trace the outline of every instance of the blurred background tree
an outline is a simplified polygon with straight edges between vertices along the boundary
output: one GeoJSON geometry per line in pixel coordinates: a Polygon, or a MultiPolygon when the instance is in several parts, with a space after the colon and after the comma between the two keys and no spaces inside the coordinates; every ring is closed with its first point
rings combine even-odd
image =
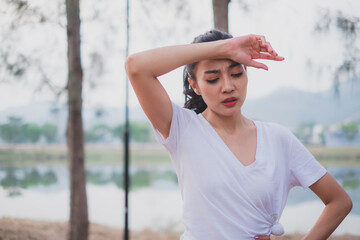
{"type": "Polygon", "coordinates": [[[315,32],[329,34],[333,31],[336,31],[340,33],[343,39],[343,45],[339,46],[343,49],[343,56],[338,56],[343,58],[343,61],[337,66],[333,76],[334,88],[336,93],[339,94],[339,85],[341,81],[354,80],[359,79],[360,73],[360,44],[358,35],[360,30],[360,17],[357,16],[347,15],[341,11],[333,12],[328,9],[321,9],[322,14],[319,15],[319,19],[315,26],[315,32]]]}
{"type": "Polygon", "coordinates": [[[86,142],[95,142],[104,141],[106,137],[106,136],[110,134],[110,127],[104,124],[98,124],[85,131],[85,138],[86,142]]]}
{"type": "Polygon", "coordinates": [[[20,142],[21,136],[19,136],[23,133],[21,133],[22,119],[17,117],[12,116],[8,118],[8,123],[7,123],[0,125],[1,128],[0,129],[1,138],[5,140],[6,142],[11,143],[16,143],[20,142]]]}
{"type": "MultiPolygon", "coordinates": [[[[356,16],[348,15],[340,11],[333,12],[329,9],[318,9],[321,13],[318,21],[314,27],[315,32],[328,34],[332,31],[339,31],[344,39],[342,47],[344,53],[342,62],[337,66],[333,76],[334,91],[339,95],[339,85],[341,81],[354,80],[358,79],[360,75],[360,45],[358,34],[359,36],[360,24],[360,17],[356,16]]],[[[228,11],[230,0],[212,0],[214,20],[214,27],[223,31],[229,32],[228,11]]],[[[248,11],[247,5],[249,2],[245,0],[234,0],[241,4],[244,10],[248,11]]],[[[311,62],[311,58],[307,61],[311,62]]]]}
{"type": "MultiPolygon", "coordinates": [[[[70,179],[70,205],[69,240],[84,240],[88,239],[88,221],[85,172],[84,167],[84,146],[83,131],[82,108],[82,93],[83,73],[80,50],[81,45],[80,38],[80,6],[78,0],[74,0],[58,1],[53,4],[58,8],[54,9],[42,9],[26,0],[5,0],[7,10],[12,14],[8,25],[2,29],[4,29],[1,36],[2,47],[0,49],[0,69],[3,74],[1,77],[1,82],[10,82],[14,80],[24,80],[31,77],[31,79],[41,79],[37,83],[33,81],[32,84],[39,84],[35,89],[39,91],[46,86],[58,97],[66,90],[68,94],[68,116],[67,133],[70,179]],[[57,66],[61,66],[57,58],[53,67],[48,67],[48,58],[54,51],[47,51],[42,41],[39,47],[41,55],[35,51],[30,53],[18,46],[20,41],[16,38],[20,32],[24,31],[31,35],[31,28],[41,27],[49,33],[60,29],[63,33],[67,32],[68,76],[68,81],[65,87],[58,86],[52,81],[51,74],[57,66]],[[32,74],[25,74],[30,71],[32,74]]],[[[34,142],[38,141],[40,136],[40,127],[28,124],[23,126],[19,131],[23,134],[25,139],[34,142]]],[[[13,142],[19,141],[19,135],[16,131],[12,131],[15,134],[10,134],[10,130],[17,127],[21,124],[20,120],[14,119],[10,119],[10,125],[6,125],[2,127],[2,136],[13,142]]],[[[92,69],[96,69],[99,74],[101,71],[101,67],[97,68],[101,63],[99,55],[93,53],[92,69]]],[[[56,45],[49,48],[56,49],[56,45]]]]}
{"type": "Polygon", "coordinates": [[[47,143],[51,143],[55,142],[56,138],[57,127],[53,125],[49,124],[44,124],[42,127],[37,124],[33,123],[23,123],[23,120],[19,117],[12,116],[8,118],[8,122],[0,125],[0,138],[6,143],[12,144],[17,143],[30,143],[34,144],[39,142],[41,137],[43,136],[47,143]]]}
{"type": "Polygon", "coordinates": [[[358,125],[356,122],[351,122],[349,123],[344,123],[342,126],[342,130],[345,135],[346,139],[351,140],[353,140],[359,132],[358,125]]]}
{"type": "Polygon", "coordinates": [[[299,140],[305,144],[310,144],[312,136],[313,136],[313,130],[315,123],[313,122],[305,122],[301,124],[295,129],[294,133],[299,140]]]}
{"type": "Polygon", "coordinates": [[[36,124],[26,124],[22,125],[21,131],[23,138],[22,142],[23,141],[26,142],[35,143],[39,141],[41,134],[41,128],[36,124]]]}
{"type": "Polygon", "coordinates": [[[80,5],[79,0],[66,0],[67,31],[68,75],[67,91],[68,93],[68,120],[66,133],[67,139],[70,183],[70,212],[69,231],[68,240],[88,240],[89,227],[86,185],[84,138],[82,112],[83,71],[81,61],[80,19],[80,5]]]}
{"type": "Polygon", "coordinates": [[[214,27],[225,32],[229,32],[228,21],[228,6],[230,2],[230,0],[214,0],[212,1],[213,9],[214,23],[214,27]]]}
{"type": "Polygon", "coordinates": [[[43,135],[45,138],[47,143],[54,143],[56,141],[57,131],[57,127],[55,125],[49,124],[45,124],[44,126],[43,124],[42,131],[43,135]]]}

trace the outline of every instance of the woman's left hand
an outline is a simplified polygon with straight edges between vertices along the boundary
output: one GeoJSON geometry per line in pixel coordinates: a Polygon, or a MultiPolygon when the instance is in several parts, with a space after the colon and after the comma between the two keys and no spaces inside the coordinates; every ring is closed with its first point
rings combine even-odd
{"type": "Polygon", "coordinates": [[[241,63],[247,66],[268,70],[268,67],[264,64],[253,60],[256,59],[263,59],[277,61],[281,61],[285,59],[278,55],[271,46],[269,42],[265,40],[265,36],[250,34],[252,35],[243,36],[232,38],[227,40],[230,46],[229,51],[227,57],[231,59],[236,62],[241,63]]]}
{"type": "Polygon", "coordinates": [[[257,237],[256,235],[254,239],[257,240],[271,240],[270,235],[269,236],[265,235],[258,235],[257,237]]]}

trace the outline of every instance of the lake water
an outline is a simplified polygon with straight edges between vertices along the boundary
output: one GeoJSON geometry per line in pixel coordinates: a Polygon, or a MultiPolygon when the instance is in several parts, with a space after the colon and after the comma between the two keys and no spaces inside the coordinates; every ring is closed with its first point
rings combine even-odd
{"type": "MultiPolygon", "coordinates": [[[[37,166],[29,168],[0,168],[0,217],[9,217],[56,221],[67,221],[69,216],[69,180],[67,166],[37,166]]],[[[154,230],[182,232],[183,228],[181,221],[182,205],[180,193],[177,183],[176,176],[172,167],[161,167],[131,168],[132,184],[129,200],[129,219],[131,228],[137,230],[149,228],[154,230]]],[[[113,227],[123,228],[124,224],[124,192],[122,188],[123,182],[123,170],[121,166],[91,166],[87,168],[87,189],[90,221],[113,227]]],[[[324,207],[322,203],[311,191],[296,187],[290,193],[286,207],[280,220],[287,233],[302,232],[308,231],[315,222],[324,207]]],[[[338,234],[348,233],[360,236],[360,167],[329,167],[328,171],[346,190],[352,199],[354,207],[350,214],[335,232],[338,234]]]]}

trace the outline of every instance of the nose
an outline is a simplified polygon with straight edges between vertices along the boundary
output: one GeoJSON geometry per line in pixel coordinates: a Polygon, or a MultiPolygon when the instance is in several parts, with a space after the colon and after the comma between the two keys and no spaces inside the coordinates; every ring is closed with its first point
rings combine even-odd
{"type": "Polygon", "coordinates": [[[230,92],[234,91],[234,85],[231,79],[232,78],[226,77],[225,76],[223,80],[222,91],[224,93],[232,93],[230,92]]]}

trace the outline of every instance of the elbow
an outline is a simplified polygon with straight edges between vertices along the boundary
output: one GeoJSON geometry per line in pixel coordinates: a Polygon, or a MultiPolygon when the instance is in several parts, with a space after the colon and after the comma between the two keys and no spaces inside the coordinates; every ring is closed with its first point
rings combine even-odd
{"type": "Polygon", "coordinates": [[[125,66],[125,68],[128,76],[130,80],[138,73],[139,73],[138,66],[138,61],[136,57],[137,56],[131,55],[126,59],[125,66]]]}
{"type": "Polygon", "coordinates": [[[353,203],[351,199],[347,193],[346,196],[343,202],[345,211],[346,211],[346,214],[350,213],[351,209],[352,211],[353,203]]]}
{"type": "Polygon", "coordinates": [[[343,213],[344,217],[349,214],[352,209],[353,205],[353,203],[351,199],[347,193],[345,191],[344,194],[340,197],[339,197],[337,202],[338,208],[342,213],[343,213]]]}

